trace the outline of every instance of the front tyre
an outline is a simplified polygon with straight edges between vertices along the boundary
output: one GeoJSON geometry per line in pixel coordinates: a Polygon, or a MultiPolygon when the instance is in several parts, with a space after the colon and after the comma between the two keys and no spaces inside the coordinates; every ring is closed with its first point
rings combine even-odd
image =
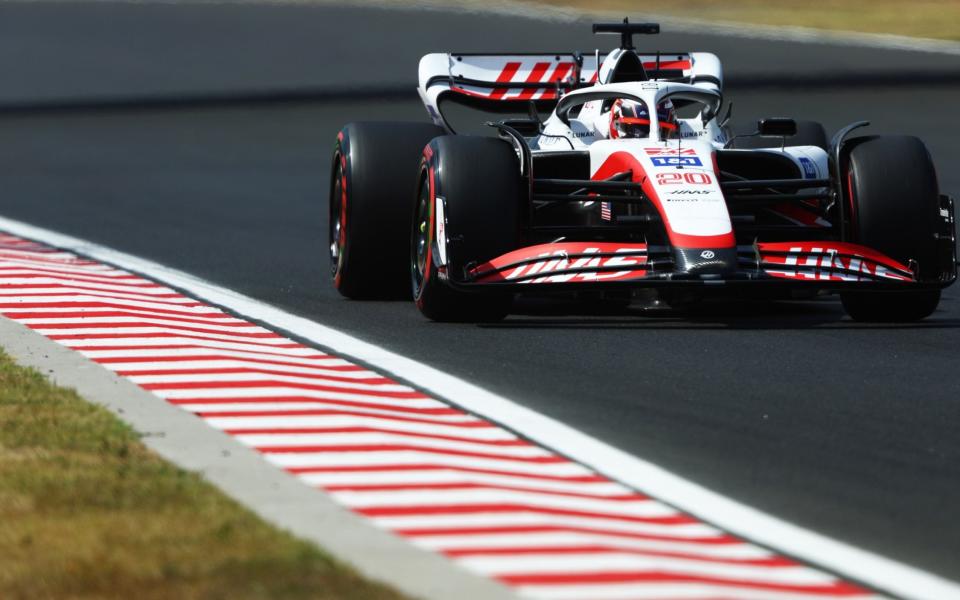
{"type": "Polygon", "coordinates": [[[501,320],[510,312],[513,294],[489,291],[467,292],[451,286],[450,281],[463,281],[470,267],[520,247],[520,211],[525,204],[524,188],[516,154],[508,143],[495,138],[464,136],[444,136],[433,140],[425,149],[421,165],[416,206],[410,240],[410,270],[415,302],[422,314],[431,320],[445,322],[488,322],[501,320]]]}
{"type": "MultiPolygon", "coordinates": [[[[852,141],[853,147],[848,154],[846,183],[850,206],[851,238],[860,244],[876,250],[906,265],[911,259],[918,263],[920,280],[936,280],[941,272],[936,234],[939,229],[939,196],[936,172],[929,153],[920,139],[909,136],[881,136],[852,141]]],[[[852,320],[872,322],[909,322],[923,319],[934,312],[940,300],[940,289],[896,292],[846,292],[841,294],[842,305],[852,320]]]]}

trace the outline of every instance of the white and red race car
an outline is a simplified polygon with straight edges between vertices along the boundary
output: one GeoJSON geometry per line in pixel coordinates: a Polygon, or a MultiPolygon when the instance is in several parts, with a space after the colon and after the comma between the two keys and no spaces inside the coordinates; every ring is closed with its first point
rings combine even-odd
{"type": "Polygon", "coordinates": [[[930,155],[920,139],[906,136],[847,136],[865,121],[843,128],[830,141],[819,123],[780,118],[761,120],[754,135],[734,136],[728,126],[730,108],[723,112],[722,71],[718,57],[708,53],[643,53],[633,49],[632,35],[660,32],[657,24],[631,23],[594,24],[594,32],[621,34],[621,47],[605,54],[428,54],[419,63],[419,91],[433,123],[351,122],[340,132],[335,146],[330,193],[330,254],[334,286],[349,298],[398,297],[412,295],[424,316],[441,321],[489,321],[507,316],[515,293],[657,294],[668,303],[727,293],[786,296],[838,292],[851,318],[872,321],[912,321],[932,314],[944,288],[957,279],[953,201],[940,193],[930,155]],[[473,110],[514,116],[486,124],[494,135],[457,135],[450,116],[473,110]]]}

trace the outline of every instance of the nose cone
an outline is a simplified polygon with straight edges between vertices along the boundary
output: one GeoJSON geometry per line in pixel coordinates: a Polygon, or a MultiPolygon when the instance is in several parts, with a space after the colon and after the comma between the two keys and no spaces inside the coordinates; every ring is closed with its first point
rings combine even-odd
{"type": "Polygon", "coordinates": [[[674,248],[674,256],[677,272],[692,275],[725,275],[737,271],[737,255],[736,248],[707,249],[701,248],[674,248]]]}

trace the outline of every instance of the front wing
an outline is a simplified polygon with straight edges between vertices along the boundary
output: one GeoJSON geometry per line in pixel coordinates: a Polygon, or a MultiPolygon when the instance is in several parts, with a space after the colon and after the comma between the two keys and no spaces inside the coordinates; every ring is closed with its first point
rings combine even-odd
{"type": "Polygon", "coordinates": [[[467,269],[462,280],[448,277],[448,282],[458,288],[481,290],[510,288],[514,291],[542,291],[592,288],[631,287],[639,288],[736,286],[811,287],[828,290],[863,288],[881,290],[898,290],[946,287],[956,279],[955,262],[937,281],[919,280],[914,265],[905,265],[865,246],[843,242],[808,241],[765,243],[738,247],[738,269],[724,273],[693,274],[676,271],[668,248],[638,243],[597,242],[563,242],[524,247],[467,269]]]}

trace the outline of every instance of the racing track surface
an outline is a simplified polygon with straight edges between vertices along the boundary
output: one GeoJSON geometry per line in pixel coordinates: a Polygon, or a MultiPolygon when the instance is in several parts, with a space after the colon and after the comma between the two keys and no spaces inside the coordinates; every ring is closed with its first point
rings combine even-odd
{"type": "MultiPolygon", "coordinates": [[[[17,112],[0,117],[0,214],[95,241],[190,272],[455,373],[714,489],[790,521],[952,578],[960,578],[960,383],[959,377],[960,288],[951,288],[933,318],[914,326],[868,326],[847,321],[836,301],[710,307],[690,314],[583,314],[561,304],[521,306],[522,312],[492,327],[427,323],[409,303],[353,303],[340,299],[326,281],[325,207],[329,154],[338,126],[355,119],[424,119],[424,112],[412,92],[407,101],[323,101],[160,110],[17,112]]],[[[415,85],[416,58],[427,51],[591,49],[597,45],[584,24],[544,23],[513,17],[295,6],[77,5],[8,4],[0,8],[0,102],[262,89],[415,85]]],[[[942,190],[959,196],[956,102],[960,99],[960,58],[948,56],[687,35],[663,35],[658,46],[719,53],[731,78],[776,74],[854,73],[860,78],[829,90],[728,88],[741,128],[757,116],[786,115],[822,120],[830,131],[860,117],[875,121],[874,131],[913,132],[926,140],[938,164],[942,190]],[[905,72],[953,73],[937,85],[872,86],[863,73],[905,72]]]]}

